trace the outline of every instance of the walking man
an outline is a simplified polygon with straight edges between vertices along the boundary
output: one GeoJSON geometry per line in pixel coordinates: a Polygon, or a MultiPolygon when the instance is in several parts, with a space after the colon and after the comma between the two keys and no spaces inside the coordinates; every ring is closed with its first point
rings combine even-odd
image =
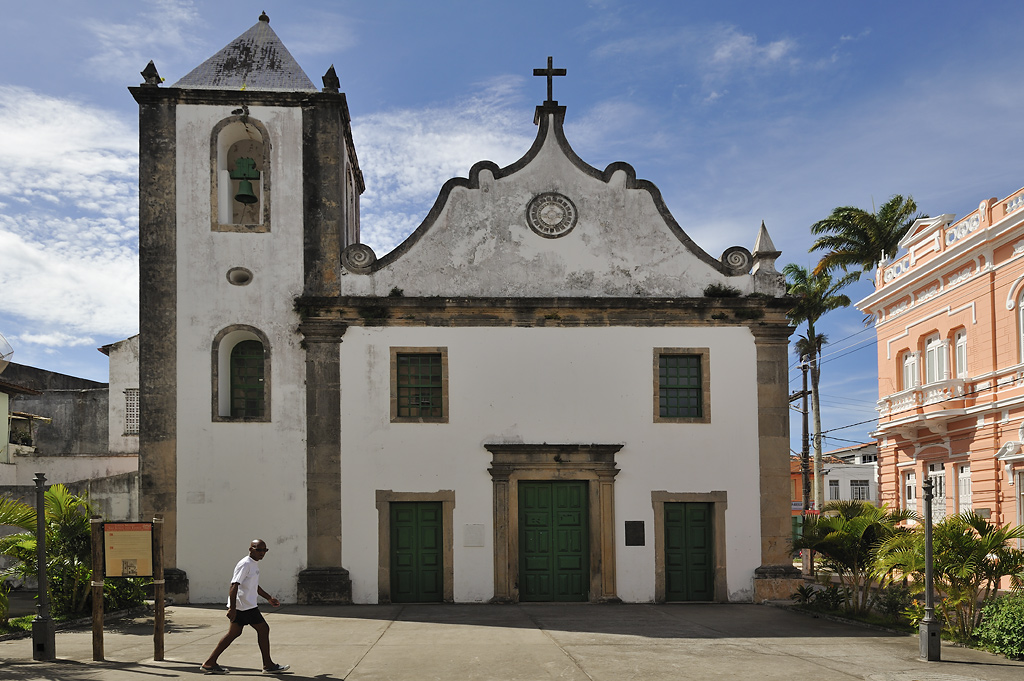
{"type": "Polygon", "coordinates": [[[273,663],[270,651],[269,626],[261,614],[257,606],[257,596],[262,596],[274,607],[281,605],[278,599],[270,595],[259,586],[259,569],[258,562],[264,558],[268,550],[266,543],[261,539],[255,539],[250,543],[248,556],[239,561],[234,569],[229,592],[227,616],[230,622],[228,633],[221,639],[208,659],[200,668],[206,674],[225,674],[229,671],[217,663],[218,658],[242,632],[245,625],[251,625],[257,634],[259,647],[263,658],[263,672],[269,674],[285,672],[290,666],[273,663]]]}

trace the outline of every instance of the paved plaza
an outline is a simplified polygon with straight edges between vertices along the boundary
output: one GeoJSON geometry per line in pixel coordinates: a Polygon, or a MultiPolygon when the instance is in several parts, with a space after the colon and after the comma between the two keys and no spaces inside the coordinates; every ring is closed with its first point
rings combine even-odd
{"type": "MultiPolygon", "coordinates": [[[[368,681],[476,681],[481,680],[649,681],[689,679],[752,679],[757,681],[807,679],[890,681],[1019,681],[1024,678],[1024,664],[978,651],[943,645],[941,663],[918,660],[918,637],[863,628],[812,617],[772,606],[695,604],[650,605],[524,604],[516,605],[414,605],[262,608],[272,629],[274,660],[291,665],[289,679],[368,681]]],[[[93,662],[90,630],[57,632],[55,662],[33,662],[30,638],[0,642],[0,678],[6,681],[170,679],[200,677],[199,666],[228,627],[222,606],[173,606],[168,608],[164,661],[153,661],[153,619],[145,616],[108,624],[104,638],[105,662],[93,662]]],[[[232,671],[228,678],[263,676],[254,633],[248,629],[219,660],[232,671]]]]}

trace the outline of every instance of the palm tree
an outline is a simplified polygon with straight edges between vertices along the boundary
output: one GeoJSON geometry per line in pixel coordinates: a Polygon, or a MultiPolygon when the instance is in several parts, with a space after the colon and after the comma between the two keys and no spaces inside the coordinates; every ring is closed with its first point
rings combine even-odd
{"type": "Polygon", "coordinates": [[[797,349],[807,356],[811,367],[811,391],[814,426],[814,490],[815,508],[820,510],[824,495],[821,468],[821,425],[819,392],[820,374],[820,349],[827,340],[825,336],[816,332],[815,325],[825,313],[851,305],[850,297],[838,292],[857,278],[858,273],[848,273],[836,282],[828,272],[811,273],[805,268],[795,264],[788,264],[782,269],[788,280],[788,294],[795,297],[793,308],[787,313],[794,325],[807,324],[807,333],[797,344],[797,349]]]}
{"type": "Polygon", "coordinates": [[[814,270],[814,274],[841,269],[845,272],[856,267],[855,278],[872,269],[887,257],[892,257],[897,252],[899,243],[917,218],[917,204],[911,196],[894,195],[874,213],[859,208],[847,206],[834,208],[830,216],[811,225],[811,232],[818,236],[809,251],[826,251],[814,270]]]}
{"type": "MultiPolygon", "coordinates": [[[[51,486],[44,493],[47,563],[51,596],[55,611],[59,614],[71,614],[83,611],[88,597],[91,572],[91,530],[89,518],[92,510],[86,497],[73,494],[65,485],[57,483],[51,486]]],[[[36,534],[37,512],[32,506],[9,498],[0,498],[0,524],[21,528],[21,532],[0,537],[0,554],[14,558],[15,563],[0,573],[0,581],[6,576],[28,577],[36,574],[36,534]]]]}
{"type": "MultiPolygon", "coordinates": [[[[981,620],[983,604],[994,596],[1003,577],[1017,575],[1024,569],[1024,552],[1009,545],[1014,540],[1024,538],[1024,526],[998,527],[971,510],[944,519],[933,527],[933,572],[935,587],[941,597],[936,606],[944,625],[957,641],[968,642],[981,620]]],[[[898,570],[904,574],[913,575],[923,589],[925,541],[923,529],[919,526],[912,532],[888,538],[879,548],[880,563],[886,569],[898,570]]]]}
{"type": "Polygon", "coordinates": [[[805,524],[803,535],[794,541],[793,549],[809,549],[821,554],[825,567],[838,575],[845,591],[848,609],[860,613],[866,612],[870,609],[873,584],[879,592],[892,582],[893,568],[878,561],[877,552],[882,542],[912,531],[900,524],[916,516],[911,512],[898,509],[892,510],[856,500],[831,501],[825,508],[822,516],[805,524]]]}

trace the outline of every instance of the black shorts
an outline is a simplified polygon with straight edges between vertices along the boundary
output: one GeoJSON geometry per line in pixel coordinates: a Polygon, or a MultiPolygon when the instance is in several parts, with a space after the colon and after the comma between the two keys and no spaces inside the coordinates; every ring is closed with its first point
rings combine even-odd
{"type": "Polygon", "coordinates": [[[266,622],[258,608],[254,608],[242,611],[237,611],[233,623],[236,623],[242,626],[249,625],[254,625],[266,622]]]}

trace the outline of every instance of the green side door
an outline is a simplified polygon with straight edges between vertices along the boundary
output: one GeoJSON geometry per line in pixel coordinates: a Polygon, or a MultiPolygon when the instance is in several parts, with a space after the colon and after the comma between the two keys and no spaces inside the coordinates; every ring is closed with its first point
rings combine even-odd
{"type": "Polygon", "coordinates": [[[711,521],[711,503],[665,503],[665,565],[666,601],[712,601],[714,597],[714,570],[713,537],[711,521]]]}
{"type": "Polygon", "coordinates": [[[390,527],[391,556],[390,561],[391,589],[391,600],[396,603],[439,602],[443,601],[442,508],[440,502],[397,502],[390,505],[391,520],[390,527]]]}
{"type": "Polygon", "coordinates": [[[587,483],[575,481],[519,482],[519,540],[520,544],[519,597],[521,601],[587,601],[589,596],[589,565],[587,483]]]}

